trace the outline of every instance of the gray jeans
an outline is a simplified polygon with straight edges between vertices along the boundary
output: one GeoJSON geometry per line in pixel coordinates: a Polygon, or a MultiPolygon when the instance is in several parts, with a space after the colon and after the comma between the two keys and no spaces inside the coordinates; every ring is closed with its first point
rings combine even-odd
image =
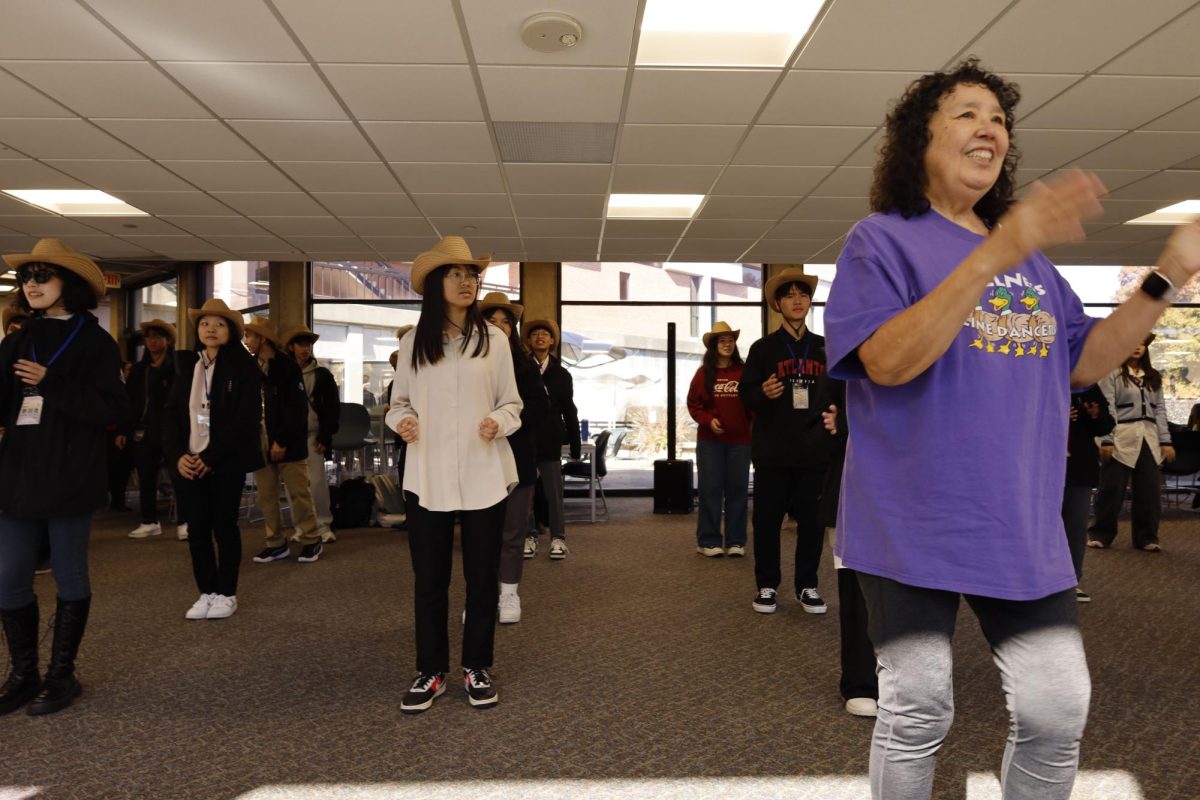
{"type": "Polygon", "coordinates": [[[534,494],[534,484],[526,486],[518,486],[511,491],[507,499],[499,567],[499,579],[500,583],[519,584],[523,573],[523,545],[528,532],[528,522],[534,494]]]}
{"type": "Polygon", "coordinates": [[[539,461],[537,465],[539,478],[547,506],[549,530],[552,537],[565,538],[565,518],[563,496],[564,487],[561,460],[555,460],[539,461]]]}
{"type": "MultiPolygon", "coordinates": [[[[1073,589],[1030,602],[963,595],[979,621],[1001,675],[1011,726],[1000,772],[1003,800],[1068,800],[1078,765],[1080,743],[1087,716],[1091,686],[1079,627],[1073,589]]],[[[869,614],[868,630],[878,658],[879,710],[870,752],[870,781],[874,800],[925,800],[931,796],[936,757],[953,721],[952,640],[960,594],[909,586],[886,578],[858,573],[869,614]]]]}

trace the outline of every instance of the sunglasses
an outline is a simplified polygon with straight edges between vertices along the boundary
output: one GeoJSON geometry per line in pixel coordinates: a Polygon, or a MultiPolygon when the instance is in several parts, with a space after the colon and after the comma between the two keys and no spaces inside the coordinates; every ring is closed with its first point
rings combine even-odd
{"type": "Polygon", "coordinates": [[[42,264],[23,265],[17,272],[17,279],[22,285],[31,281],[41,284],[46,284],[59,275],[58,269],[50,265],[42,264]]]}

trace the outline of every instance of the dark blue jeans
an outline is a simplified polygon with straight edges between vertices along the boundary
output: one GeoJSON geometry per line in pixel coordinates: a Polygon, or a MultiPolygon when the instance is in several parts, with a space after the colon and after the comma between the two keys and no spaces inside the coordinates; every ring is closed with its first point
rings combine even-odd
{"type": "Polygon", "coordinates": [[[34,572],[38,565],[40,545],[44,536],[48,535],[51,548],[51,564],[59,598],[68,601],[83,600],[91,595],[87,558],[91,515],[34,519],[21,519],[0,514],[0,609],[10,610],[25,607],[35,600],[33,588],[34,572]]]}
{"type": "Polygon", "coordinates": [[[700,547],[722,547],[721,524],[722,509],[725,515],[725,529],[724,546],[745,546],[747,541],[747,501],[751,452],[750,445],[729,444],[708,440],[698,440],[696,448],[699,490],[699,512],[697,530],[697,542],[700,547]]]}

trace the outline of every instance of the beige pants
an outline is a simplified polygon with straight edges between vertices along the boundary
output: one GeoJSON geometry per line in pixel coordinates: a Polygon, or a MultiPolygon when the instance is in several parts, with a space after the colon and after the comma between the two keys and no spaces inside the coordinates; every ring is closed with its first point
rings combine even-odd
{"type": "Polygon", "coordinates": [[[325,466],[327,454],[321,455],[316,453],[316,435],[310,434],[308,443],[309,453],[307,464],[311,494],[317,519],[319,530],[323,533],[328,530],[332,522],[332,515],[330,507],[330,495],[325,473],[325,466]]]}
{"type": "Polygon", "coordinates": [[[265,516],[266,538],[266,547],[277,547],[283,545],[288,538],[283,526],[280,504],[280,482],[284,484],[290,498],[292,519],[299,532],[299,541],[303,544],[311,544],[320,541],[320,534],[310,489],[307,459],[289,462],[272,463],[254,472],[257,489],[257,505],[265,516]]]}

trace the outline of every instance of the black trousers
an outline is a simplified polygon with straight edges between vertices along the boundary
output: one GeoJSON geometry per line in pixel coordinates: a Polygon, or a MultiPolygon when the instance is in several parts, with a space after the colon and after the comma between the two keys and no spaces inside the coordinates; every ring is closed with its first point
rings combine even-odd
{"type": "Polygon", "coordinates": [[[498,574],[506,502],[502,501],[486,509],[452,512],[435,512],[422,507],[417,496],[406,492],[405,497],[409,525],[408,538],[414,577],[415,625],[418,672],[427,674],[449,672],[448,597],[453,557],[454,522],[457,513],[461,526],[462,569],[466,584],[466,620],[463,628],[462,665],[466,668],[490,668],[493,664],[495,628],[498,604],[498,574]]]}
{"type": "Polygon", "coordinates": [[[826,472],[825,468],[756,467],[754,480],[753,549],[757,587],[777,589],[782,580],[780,531],[786,514],[790,514],[797,519],[797,535],[794,577],[796,592],[818,586],[817,572],[824,540],[824,528],[819,519],[819,499],[826,472]]]}
{"type": "Polygon", "coordinates": [[[843,699],[862,698],[878,699],[878,684],[875,653],[868,635],[868,615],[866,603],[856,574],[852,569],[837,569],[839,600],[839,617],[841,637],[841,667],[840,690],[843,699]]]}
{"type": "Polygon", "coordinates": [[[1082,580],[1084,558],[1088,536],[1088,522],[1092,487],[1084,485],[1073,485],[1069,484],[1065,486],[1062,513],[1066,535],[1072,559],[1077,581],[1082,580]]]}
{"type": "Polygon", "coordinates": [[[121,507],[125,505],[125,494],[130,475],[133,469],[133,463],[132,443],[128,440],[124,449],[117,448],[114,434],[109,434],[108,451],[108,479],[110,499],[110,507],[121,507]]]}
{"type": "Polygon", "coordinates": [[[1135,466],[1131,468],[1112,459],[1102,465],[1099,491],[1096,502],[1096,516],[1092,538],[1110,547],[1117,535],[1118,518],[1123,502],[1126,487],[1132,477],[1132,540],[1134,547],[1140,548],[1158,541],[1158,531],[1161,515],[1160,472],[1148,445],[1144,441],[1135,466]]]}
{"type": "MultiPolygon", "coordinates": [[[[160,442],[147,439],[134,443],[131,437],[129,447],[133,448],[134,463],[138,476],[141,522],[151,524],[158,522],[158,474],[165,461],[165,455],[160,442]]],[[[183,481],[171,464],[167,466],[167,474],[174,490],[177,521],[182,521],[188,519],[183,507],[184,501],[180,485],[183,481]]]]}
{"type": "Polygon", "coordinates": [[[236,596],[242,551],[238,517],[245,478],[245,473],[211,473],[202,478],[190,480],[179,479],[189,515],[185,519],[189,526],[189,544],[195,581],[201,594],[214,593],[231,597],[236,596]]]}

